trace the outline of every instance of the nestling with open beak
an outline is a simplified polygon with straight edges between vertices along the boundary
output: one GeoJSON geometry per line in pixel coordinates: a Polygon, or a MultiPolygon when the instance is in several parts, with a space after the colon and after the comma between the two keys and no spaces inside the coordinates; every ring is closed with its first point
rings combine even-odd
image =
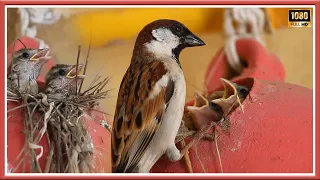
{"type": "Polygon", "coordinates": [[[29,93],[35,96],[38,92],[38,85],[36,81],[44,64],[50,59],[49,55],[50,49],[30,49],[24,48],[12,53],[11,65],[9,67],[9,71],[7,84],[9,88],[15,89],[21,92],[25,93],[29,93]]]}
{"type": "Polygon", "coordinates": [[[145,26],[140,32],[136,40],[130,65],[121,83],[119,91],[114,119],[112,135],[112,164],[114,173],[147,173],[161,156],[166,154],[169,159],[173,161],[180,160],[185,152],[184,149],[180,152],[175,145],[175,140],[182,118],[184,107],[186,92],[186,88],[184,76],[179,59],[179,55],[182,50],[187,47],[199,46],[206,45],[203,41],[192,33],[189,29],[179,22],[174,20],[163,19],[157,20],[145,26]]]}
{"type": "Polygon", "coordinates": [[[70,96],[71,95],[76,95],[77,91],[79,88],[81,82],[84,78],[85,76],[84,75],[80,75],[83,65],[79,64],[78,66],[74,65],[57,64],[51,68],[47,74],[45,78],[45,93],[49,95],[50,95],[50,97],[58,100],[66,98],[70,96]]]}
{"type": "MultiPolygon", "coordinates": [[[[243,112],[243,108],[242,103],[250,92],[248,87],[242,86],[225,79],[221,78],[221,81],[224,87],[224,91],[217,91],[211,94],[206,98],[199,93],[195,93],[195,102],[193,106],[187,106],[186,108],[190,113],[192,117],[192,120],[196,129],[200,129],[204,124],[208,124],[212,121],[218,122],[226,115],[231,112],[236,108],[240,106],[240,107],[243,112]]],[[[186,123],[189,124],[191,123],[186,123]]]]}

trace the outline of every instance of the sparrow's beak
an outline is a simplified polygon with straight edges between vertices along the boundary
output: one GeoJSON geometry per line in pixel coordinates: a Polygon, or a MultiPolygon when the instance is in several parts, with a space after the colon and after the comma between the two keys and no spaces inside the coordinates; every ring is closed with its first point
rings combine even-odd
{"type": "Polygon", "coordinates": [[[71,70],[70,70],[66,76],[68,78],[72,79],[76,77],[76,76],[81,79],[85,78],[85,75],[80,74],[82,71],[83,66],[82,64],[78,64],[78,70],[76,65],[72,66],[71,70]]]}
{"type": "Polygon", "coordinates": [[[221,81],[224,87],[224,93],[223,98],[225,98],[225,99],[231,96],[232,95],[238,94],[237,93],[237,91],[235,86],[234,83],[233,83],[230,81],[226,79],[222,78],[220,78],[221,81]]]}
{"type": "Polygon", "coordinates": [[[183,38],[183,44],[187,47],[201,46],[205,45],[204,41],[203,41],[198,37],[192,33],[189,34],[184,37],[183,38]]]}
{"type": "Polygon", "coordinates": [[[46,48],[44,49],[38,49],[35,53],[30,59],[30,61],[41,61],[45,60],[46,61],[50,59],[52,57],[48,56],[50,52],[50,49],[46,48]]]}

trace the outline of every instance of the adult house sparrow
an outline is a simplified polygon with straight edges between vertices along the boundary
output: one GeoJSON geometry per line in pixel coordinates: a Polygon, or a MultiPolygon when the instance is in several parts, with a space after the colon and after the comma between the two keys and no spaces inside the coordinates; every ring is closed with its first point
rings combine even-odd
{"type": "Polygon", "coordinates": [[[21,92],[25,92],[34,95],[38,94],[38,85],[36,81],[44,64],[51,58],[48,55],[50,51],[49,49],[32,49],[24,48],[12,53],[11,65],[9,67],[9,71],[7,84],[9,88],[18,90],[21,92]]]}
{"type": "Polygon", "coordinates": [[[242,103],[248,95],[250,91],[248,87],[242,86],[225,79],[221,78],[221,81],[224,87],[224,91],[218,91],[211,94],[206,97],[206,98],[199,93],[195,93],[195,102],[193,106],[187,106],[186,108],[190,113],[192,117],[196,129],[200,129],[203,124],[209,124],[209,122],[213,121],[217,122],[221,120],[227,114],[232,111],[239,106],[241,107],[241,110],[243,110],[242,103]]]}
{"type": "Polygon", "coordinates": [[[179,161],[185,152],[184,149],[180,152],[175,145],[175,139],[182,119],[186,93],[186,88],[184,76],[179,60],[179,55],[182,50],[187,47],[199,46],[206,45],[203,41],[192,33],[189,29],[179,22],[174,20],[163,19],[152,22],[144,27],[140,32],[136,40],[130,65],[124,76],[120,86],[115,113],[112,134],[112,164],[114,173],[147,173],[160,157],[165,153],[171,161],[179,161]]]}
{"type": "Polygon", "coordinates": [[[76,95],[77,90],[79,87],[81,82],[85,76],[84,75],[80,75],[83,65],[81,64],[78,65],[78,71],[77,69],[77,65],[56,64],[56,65],[51,68],[47,74],[45,78],[45,93],[50,97],[59,100],[69,97],[71,95],[76,95]],[[78,72],[78,78],[76,82],[76,80],[77,70],[78,72]]]}

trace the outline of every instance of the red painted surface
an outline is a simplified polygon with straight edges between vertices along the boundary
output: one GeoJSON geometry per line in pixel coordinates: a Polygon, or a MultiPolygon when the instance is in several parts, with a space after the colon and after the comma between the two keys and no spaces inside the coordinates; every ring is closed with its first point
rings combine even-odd
{"type": "MultiPolygon", "coordinates": [[[[7,63],[8,67],[11,61],[11,58],[10,58],[13,51],[17,51],[23,48],[25,48],[25,46],[29,48],[37,48],[39,47],[39,43],[34,39],[30,37],[26,36],[21,36],[23,37],[19,37],[20,41],[19,40],[15,40],[17,41],[11,43],[8,48],[7,59],[7,63]],[[21,40],[23,43],[23,44],[20,42],[21,40]]],[[[43,67],[37,81],[42,82],[44,82],[44,77],[45,75],[54,64],[53,60],[51,58],[43,67]]],[[[7,72],[11,71],[9,70],[9,68],[7,72]]]]}
{"type": "Polygon", "coordinates": [[[284,81],[285,77],[285,70],[283,65],[279,58],[274,54],[270,52],[264,47],[254,39],[245,38],[237,40],[236,45],[237,51],[239,56],[247,63],[248,67],[243,69],[245,70],[239,75],[231,78],[227,77],[231,70],[231,68],[227,62],[226,55],[223,48],[218,52],[209,65],[205,77],[205,81],[209,93],[221,85],[220,80],[221,77],[227,78],[232,80],[232,81],[248,77],[254,77],[260,79],[282,81],[284,81]]]}
{"type": "MultiPolygon", "coordinates": [[[[223,169],[225,173],[283,173],[287,172],[296,173],[311,173],[313,168],[312,163],[312,124],[313,120],[312,113],[312,90],[299,86],[287,83],[273,81],[254,79],[252,88],[250,94],[244,102],[244,113],[242,113],[238,107],[230,116],[230,133],[219,132],[218,144],[222,161],[223,169]]],[[[202,140],[197,146],[198,155],[206,171],[214,173],[220,172],[220,168],[216,150],[215,143],[210,141],[202,140]]],[[[187,172],[185,164],[183,160],[179,162],[169,162],[165,156],[153,167],[152,172],[171,172],[180,173],[187,172]]],[[[198,159],[195,152],[195,148],[192,148],[189,155],[193,164],[193,168],[194,172],[204,172],[198,159]]],[[[244,81],[236,81],[243,85],[244,81]]]]}

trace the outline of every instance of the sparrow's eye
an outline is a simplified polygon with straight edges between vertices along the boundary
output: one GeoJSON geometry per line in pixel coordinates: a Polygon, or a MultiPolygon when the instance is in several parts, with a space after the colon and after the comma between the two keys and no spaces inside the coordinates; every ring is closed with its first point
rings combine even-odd
{"type": "Polygon", "coordinates": [[[177,32],[181,32],[182,31],[182,27],[181,26],[177,26],[176,29],[177,32]]]}
{"type": "Polygon", "coordinates": [[[178,25],[174,26],[174,31],[177,33],[181,33],[183,31],[183,27],[181,25],[178,25]]]}
{"type": "Polygon", "coordinates": [[[25,52],[23,52],[21,56],[24,58],[28,58],[29,57],[29,53],[25,52]]]}
{"type": "Polygon", "coordinates": [[[66,75],[66,71],[64,69],[60,69],[58,72],[59,75],[61,76],[65,76],[66,75]]]}

